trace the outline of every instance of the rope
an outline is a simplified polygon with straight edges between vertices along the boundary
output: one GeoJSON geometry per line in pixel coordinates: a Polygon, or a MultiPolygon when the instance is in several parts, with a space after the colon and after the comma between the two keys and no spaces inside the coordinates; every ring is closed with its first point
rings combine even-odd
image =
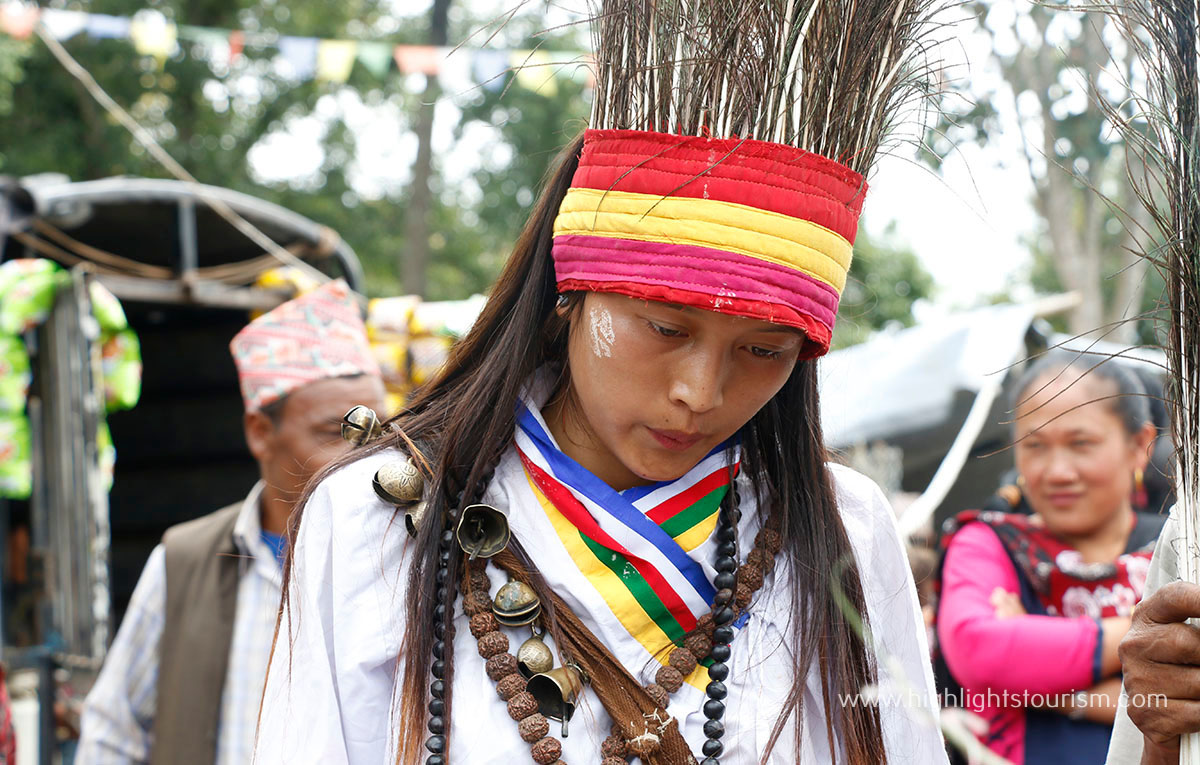
{"type": "MultiPolygon", "coordinates": [[[[87,263],[97,273],[157,280],[173,280],[177,275],[173,270],[165,267],[152,265],[114,254],[76,240],[47,222],[36,219],[34,228],[38,234],[57,243],[49,242],[24,232],[12,233],[14,239],[39,253],[72,265],[87,263]]],[[[192,272],[197,279],[240,285],[249,284],[265,272],[277,267],[279,260],[271,252],[241,262],[197,268],[192,272]]],[[[339,240],[334,232],[331,239],[325,232],[333,230],[323,227],[321,241],[314,245],[300,244],[289,245],[286,250],[296,258],[301,254],[310,254],[317,257],[328,257],[339,240]]]]}
{"type": "Polygon", "coordinates": [[[34,230],[42,236],[55,241],[60,245],[73,250],[78,257],[117,269],[129,272],[135,275],[153,279],[172,279],[174,275],[171,269],[142,263],[104,251],[74,239],[52,225],[41,220],[34,220],[34,230]]]}

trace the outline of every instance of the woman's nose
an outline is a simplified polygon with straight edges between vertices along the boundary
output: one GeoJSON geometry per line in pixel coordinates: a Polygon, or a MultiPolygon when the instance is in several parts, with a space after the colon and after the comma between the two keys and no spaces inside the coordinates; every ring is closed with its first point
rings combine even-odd
{"type": "Polygon", "coordinates": [[[1045,473],[1047,480],[1058,482],[1069,482],[1074,480],[1077,474],[1074,463],[1069,456],[1060,452],[1054,452],[1049,457],[1049,462],[1045,473]]]}
{"type": "Polygon", "coordinates": [[[672,375],[670,394],[671,400],[687,406],[694,413],[703,413],[719,407],[723,402],[723,392],[726,374],[726,362],[725,353],[696,350],[680,363],[672,375]]]}

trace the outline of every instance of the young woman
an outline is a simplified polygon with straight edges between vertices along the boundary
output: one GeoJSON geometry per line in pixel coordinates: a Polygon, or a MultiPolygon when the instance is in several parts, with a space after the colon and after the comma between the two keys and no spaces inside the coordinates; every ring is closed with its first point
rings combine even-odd
{"type": "Polygon", "coordinates": [[[948,525],[936,626],[940,651],[957,682],[967,691],[966,702],[990,722],[987,746],[1013,763],[1102,762],[1107,749],[1121,684],[1117,647],[1129,628],[1131,612],[1143,595],[1150,558],[1164,519],[1152,514],[1135,512],[1133,505],[1156,433],[1144,391],[1136,375],[1114,362],[1103,363],[1068,352],[1055,352],[1034,364],[1015,385],[1015,454],[1022,492],[1035,513],[1031,516],[990,512],[962,514],[948,525]]]}
{"type": "Polygon", "coordinates": [[[821,434],[815,358],[827,350],[865,191],[864,179],[904,84],[878,73],[913,72],[906,57],[924,9],[898,3],[849,25],[836,3],[796,20],[794,3],[764,2],[756,15],[718,18],[733,5],[696,4],[697,23],[680,25],[670,6],[610,0],[601,4],[594,128],[567,148],[475,327],[454,350],[443,374],[388,425],[384,436],[319,482],[298,519],[277,642],[262,707],[258,763],[576,763],[807,763],[935,763],[945,761],[916,593],[890,509],[876,486],[852,471],[829,465],[821,434]],[[750,71],[757,62],[791,62],[790,76],[750,71]],[[810,37],[779,34],[784,23],[814,30],[810,37]],[[796,69],[828,63],[827,77],[796,69]],[[833,59],[854,50],[853,68],[833,59]],[[810,60],[822,44],[832,56],[810,60]],[[719,46],[694,51],[699,38],[719,46]],[[759,132],[779,142],[746,139],[759,132]]]}

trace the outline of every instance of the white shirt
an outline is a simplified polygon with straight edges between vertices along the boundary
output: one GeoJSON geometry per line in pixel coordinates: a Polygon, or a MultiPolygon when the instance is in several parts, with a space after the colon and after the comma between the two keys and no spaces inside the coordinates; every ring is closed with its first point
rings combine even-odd
{"type": "MultiPolygon", "coordinates": [[[[1155,547],[1144,590],[1143,599],[1148,598],[1167,583],[1181,580],[1180,549],[1187,549],[1176,507],[1172,507],[1161,531],[1155,547]]],[[[1114,722],[1113,732],[1106,761],[1107,765],[1137,765],[1141,762],[1144,739],[1143,735],[1128,715],[1128,697],[1123,685],[1114,722]]]]}
{"type": "MultiPolygon", "coordinates": [[[[166,602],[166,574],[164,549],[161,543],[152,551],[96,683],[86,698],[81,724],[81,738],[76,757],[76,765],[107,765],[148,762],[152,748],[159,660],[158,646],[163,631],[166,602]]],[[[273,551],[262,539],[259,509],[262,482],[258,483],[243,502],[233,532],[236,547],[243,553],[229,661],[221,702],[216,765],[244,765],[250,762],[264,678],[274,632],[281,591],[281,570],[273,551]]]]}
{"type": "MultiPolygon", "coordinates": [[[[370,485],[375,471],[397,453],[385,451],[357,461],[325,479],[316,489],[304,511],[293,560],[290,609],[284,615],[267,682],[255,760],[260,765],[303,763],[370,765],[395,761],[394,688],[405,619],[406,559],[411,542],[391,507],[378,500],[370,485]]],[[[890,508],[878,488],[866,478],[843,467],[833,466],[838,505],[863,575],[865,595],[879,653],[880,693],[888,700],[881,708],[885,744],[891,765],[935,765],[945,762],[925,633],[912,577],[890,508]]],[[[766,582],[731,646],[723,763],[758,762],[795,673],[790,651],[789,602],[782,563],[766,582]]],[[[550,585],[637,679],[650,680],[657,665],[635,640],[609,641],[614,615],[571,560],[532,494],[516,451],[511,447],[500,463],[483,501],[507,512],[511,528],[550,585]]],[[[453,704],[449,749],[452,762],[486,765],[528,761],[529,745],[522,741],[477,652],[460,601],[455,619],[453,704]]],[[[801,751],[795,753],[788,728],[772,752],[771,763],[826,765],[836,760],[828,751],[819,680],[808,670],[801,751]]],[[[611,721],[593,693],[586,688],[562,746],[564,762],[594,763],[611,721]]],[[[703,692],[686,684],[672,696],[668,712],[680,722],[682,734],[696,753],[704,742],[703,692]]],[[[511,652],[529,635],[528,628],[508,631],[511,652]]],[[[752,508],[743,514],[742,539],[752,538],[752,508]]],[[[490,566],[493,594],[504,582],[502,573],[490,566]]]]}

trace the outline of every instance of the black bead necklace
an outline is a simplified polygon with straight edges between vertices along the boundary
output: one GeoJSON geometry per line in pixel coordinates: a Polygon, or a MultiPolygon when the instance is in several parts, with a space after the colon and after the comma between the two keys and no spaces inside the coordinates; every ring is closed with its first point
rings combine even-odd
{"type": "Polygon", "coordinates": [[[438,567],[435,576],[436,591],[434,600],[433,621],[434,627],[433,660],[431,667],[430,699],[428,705],[428,729],[431,735],[425,742],[425,747],[430,753],[424,765],[445,765],[447,727],[445,723],[445,690],[447,625],[451,611],[446,605],[450,597],[450,586],[449,567],[456,541],[453,529],[459,512],[457,500],[452,511],[445,513],[445,523],[439,538],[438,567]]]}
{"type": "MultiPolygon", "coordinates": [[[[446,765],[446,753],[449,730],[445,717],[446,670],[447,642],[453,638],[451,623],[453,618],[453,607],[457,594],[454,579],[450,577],[449,567],[453,556],[462,552],[458,549],[455,531],[463,508],[464,491],[458,493],[444,515],[445,521],[439,538],[438,565],[435,575],[435,593],[433,614],[434,634],[433,653],[427,727],[431,735],[425,742],[425,747],[430,753],[424,765],[446,765]]],[[[491,484],[498,462],[493,462],[478,483],[480,494],[491,484]]]]}
{"type": "Polygon", "coordinates": [[[736,586],[736,573],[738,566],[737,530],[740,519],[739,500],[735,483],[731,481],[729,491],[730,503],[723,503],[718,516],[717,533],[718,544],[714,566],[717,573],[713,584],[717,591],[713,608],[713,643],[709,655],[713,662],[708,669],[710,681],[706,687],[707,700],[702,709],[707,719],[703,727],[706,740],[702,747],[703,760],[701,765],[719,765],[719,757],[723,751],[722,737],[724,732],[723,719],[727,689],[724,683],[729,674],[728,661],[731,655],[730,645],[734,635],[733,622],[736,616],[732,603],[736,586]]]}

